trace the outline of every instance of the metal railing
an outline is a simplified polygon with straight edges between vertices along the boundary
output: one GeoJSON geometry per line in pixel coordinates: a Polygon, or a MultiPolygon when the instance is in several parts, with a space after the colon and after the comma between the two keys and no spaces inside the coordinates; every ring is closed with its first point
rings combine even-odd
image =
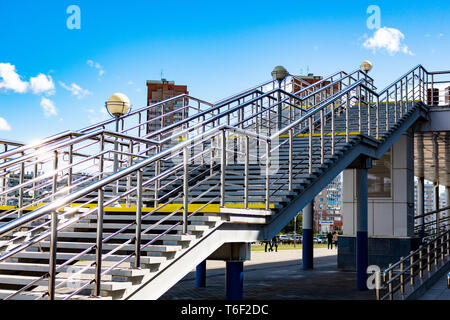
{"type": "Polygon", "coordinates": [[[401,257],[399,261],[393,264],[389,264],[389,267],[383,271],[382,275],[376,274],[377,279],[376,294],[377,300],[383,300],[405,299],[405,297],[413,292],[416,288],[430,277],[446,263],[450,260],[450,231],[446,231],[420,247],[405,257],[401,257]]]}
{"type": "Polygon", "coordinates": [[[450,73],[450,71],[440,71],[438,72],[432,72],[428,73],[427,84],[428,84],[427,93],[427,104],[434,107],[450,106],[450,81],[448,76],[450,73]]]}
{"type": "MultiPolygon", "coordinates": [[[[335,155],[337,141],[348,142],[352,133],[350,127],[358,130],[356,135],[365,135],[379,139],[416,105],[409,101],[422,100],[425,91],[424,80],[425,70],[421,65],[413,69],[380,93],[375,92],[370,81],[365,77],[352,83],[352,77],[348,75],[338,81],[346,86],[333,95],[324,94],[335,86],[334,82],[320,88],[326,98],[310,109],[304,106],[317,99],[317,92],[299,97],[278,88],[265,93],[253,99],[205,120],[211,122],[211,127],[191,136],[184,131],[185,139],[168,148],[159,150],[155,154],[60,198],[19,218],[0,226],[0,236],[9,236],[8,249],[0,257],[0,261],[4,261],[20,252],[49,238],[49,271],[14,294],[19,294],[43,280],[48,278],[48,287],[42,295],[53,299],[58,288],[62,287],[70,278],[56,280],[61,270],[91,252],[95,252],[95,259],[78,273],[95,268],[94,277],[86,281],[77,289],[66,295],[66,299],[73,297],[93,284],[95,296],[100,294],[102,279],[115,268],[125,261],[133,262],[134,267],[138,267],[142,251],[154,244],[165,235],[175,230],[185,234],[189,231],[190,218],[211,204],[217,204],[222,208],[229,204],[243,202],[245,208],[249,208],[251,201],[261,203],[268,210],[286,190],[293,190],[295,176],[299,174],[311,174],[315,166],[323,166],[326,158],[335,155]],[[96,221],[96,243],[57,266],[56,251],[58,244],[58,233],[93,216],[96,221]],[[121,227],[110,234],[105,235],[103,221],[106,207],[128,198],[136,209],[136,220],[121,227]],[[226,187],[232,183],[227,177],[227,167],[242,160],[245,173],[233,194],[240,194],[231,201],[226,187]],[[301,109],[300,114],[285,115],[282,129],[269,120],[277,110],[282,110],[291,98],[301,109]],[[141,240],[153,230],[176,217],[182,219],[142,245],[141,240]],[[262,191],[260,196],[250,196],[250,166],[259,166],[258,181],[251,187],[262,191]],[[286,166],[285,179],[280,181],[284,188],[274,188],[274,175],[280,163],[286,166]],[[111,266],[103,268],[102,261],[120,251],[132,251],[111,266]],[[142,211],[145,191],[152,192],[154,196],[154,207],[144,215],[142,211]],[[104,199],[107,191],[115,188],[122,179],[137,182],[113,194],[109,199],[104,199]],[[134,229],[134,235],[124,242],[112,244],[108,242],[116,236],[134,229]],[[176,205],[174,210],[164,215],[154,224],[148,219],[170,205],[176,205]],[[27,241],[18,242],[14,232],[19,229],[27,230],[30,235],[27,241]],[[265,130],[259,130],[262,126],[251,126],[262,119],[267,121],[265,130]],[[154,175],[145,177],[143,173],[149,167],[156,168],[154,175]],[[211,181],[199,195],[194,193],[198,186],[211,181]],[[308,141],[299,149],[294,144],[294,140],[301,139],[308,141]],[[283,160],[279,152],[283,148],[288,151],[288,159],[283,160]],[[238,121],[228,124],[227,121],[234,112],[238,121]],[[279,93],[283,96],[274,103],[274,96],[279,93]],[[385,117],[380,119],[382,101],[385,117]],[[182,181],[181,185],[176,187],[173,181],[182,181]],[[247,116],[245,107],[254,112],[247,116]],[[193,204],[200,204],[200,208],[192,209],[193,204]],[[267,106],[263,107],[263,99],[267,99],[267,106]],[[395,87],[395,94],[390,90],[395,87]],[[337,122],[343,125],[336,127],[337,122]]],[[[103,153],[98,156],[99,172],[103,172],[106,159],[103,153]]],[[[100,146],[104,146],[105,141],[101,139],[100,146]]]]}
{"type": "MultiPolygon", "coordinates": [[[[283,116],[284,120],[292,121],[293,117],[305,110],[300,108],[290,109],[294,102],[306,107],[309,103],[319,103],[335,93],[335,88],[342,87],[355,80],[355,76],[359,77],[360,71],[356,70],[348,75],[343,72],[334,74],[314,84],[307,86],[296,92],[302,97],[287,92],[281,88],[275,88],[264,94],[260,91],[256,92],[248,90],[236,97],[221,102],[213,107],[151,133],[143,136],[138,133],[136,139],[141,142],[131,141],[133,136],[128,134],[137,127],[135,125],[123,130],[116,136],[114,143],[119,144],[119,151],[116,144],[109,154],[115,158],[120,157],[119,166],[130,164],[137,157],[148,156],[187,137],[202,133],[207,130],[223,123],[230,125],[253,130],[257,133],[267,131],[270,135],[271,127],[265,129],[264,125],[271,122],[272,114],[278,111],[276,107],[284,104],[282,111],[289,107],[289,116],[283,116]],[[248,93],[255,97],[258,92],[257,97],[245,102],[248,93]],[[272,103],[282,95],[281,103],[272,103]],[[233,108],[232,103],[240,103],[233,108]]],[[[99,150],[99,138],[93,129],[103,127],[104,123],[82,130],[87,133],[66,132],[45,141],[40,145],[32,145],[16,150],[14,154],[21,153],[21,157],[0,164],[0,174],[6,182],[0,191],[0,198],[4,205],[13,204],[18,207],[5,217],[9,217],[30,207],[40,202],[47,201],[60,188],[70,191],[81,184],[72,184],[72,177],[77,174],[85,173],[84,165],[88,158],[94,169],[93,163],[100,155],[94,150],[99,150]],[[55,159],[54,152],[60,156],[66,156],[64,169],[55,168],[55,162],[62,163],[62,159],[55,159]],[[56,170],[50,175],[41,174],[43,168],[56,170]],[[51,191],[53,176],[57,176],[56,189],[51,191]],[[26,150],[35,150],[29,154],[25,154],[26,150]],[[82,157],[78,162],[73,158],[82,157]],[[84,164],[81,168],[75,167],[80,164],[84,164]],[[27,171],[29,178],[25,179],[27,171]],[[28,203],[27,207],[23,206],[28,203]]],[[[146,126],[148,121],[142,121],[137,126],[146,126]]],[[[2,155],[9,158],[14,153],[7,153],[2,155]]],[[[90,176],[99,176],[99,173],[90,172],[90,176]]],[[[103,132],[113,133],[104,129],[103,132]]],[[[157,117],[152,121],[159,121],[157,117]]]]}
{"type": "Polygon", "coordinates": [[[446,207],[431,211],[426,213],[422,215],[418,215],[414,217],[415,221],[414,232],[425,241],[438,235],[442,232],[444,232],[450,229],[450,217],[448,213],[450,209],[450,206],[446,206],[446,207]],[[444,211],[448,215],[444,217],[444,211]]]}

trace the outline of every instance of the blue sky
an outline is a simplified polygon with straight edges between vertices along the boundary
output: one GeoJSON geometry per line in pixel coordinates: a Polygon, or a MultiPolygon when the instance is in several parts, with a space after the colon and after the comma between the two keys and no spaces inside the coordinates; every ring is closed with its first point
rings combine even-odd
{"type": "Polygon", "coordinates": [[[272,67],[282,64],[293,74],[309,71],[323,76],[339,70],[354,71],[365,58],[371,60],[375,67],[371,73],[378,87],[382,88],[412,67],[420,63],[430,70],[450,69],[448,58],[450,47],[450,3],[446,1],[347,1],[343,3],[335,1],[166,1],[40,0],[20,0],[14,1],[0,0],[0,137],[27,142],[71,129],[79,129],[104,118],[104,103],[113,92],[122,92],[128,95],[135,108],[146,105],[146,80],[160,79],[162,70],[163,77],[181,84],[187,84],[192,95],[212,102],[269,79],[272,67]],[[70,15],[66,11],[71,4],[80,7],[81,30],[68,30],[66,23],[70,15]],[[377,5],[380,9],[381,24],[379,29],[369,29],[367,24],[369,5],[377,5]]]}

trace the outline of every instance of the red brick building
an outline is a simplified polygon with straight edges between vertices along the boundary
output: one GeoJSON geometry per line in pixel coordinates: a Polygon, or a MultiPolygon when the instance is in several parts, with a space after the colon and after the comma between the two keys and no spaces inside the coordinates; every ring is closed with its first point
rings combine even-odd
{"type": "MultiPolygon", "coordinates": [[[[170,103],[167,103],[163,106],[153,108],[147,112],[147,121],[165,114],[170,113],[159,120],[152,122],[147,126],[147,132],[159,130],[160,128],[181,120],[188,115],[188,109],[183,109],[183,102],[182,98],[170,103]],[[178,110],[175,112],[171,111],[178,110]]],[[[165,78],[160,81],[147,81],[147,106],[181,94],[187,94],[189,93],[186,85],[176,85],[174,81],[167,81],[165,78]]],[[[187,101],[185,101],[185,105],[187,105],[187,101]]]]}

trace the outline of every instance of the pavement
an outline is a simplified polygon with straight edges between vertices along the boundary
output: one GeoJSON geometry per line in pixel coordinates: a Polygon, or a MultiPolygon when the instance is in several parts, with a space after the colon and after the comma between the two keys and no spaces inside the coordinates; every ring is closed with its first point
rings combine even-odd
{"type": "MultiPolygon", "coordinates": [[[[244,300],[375,300],[375,290],[361,291],[356,291],[356,272],[339,271],[337,267],[337,249],[316,248],[314,252],[314,270],[303,270],[301,264],[302,250],[281,250],[277,252],[251,251],[251,260],[244,262],[244,300]]],[[[208,261],[206,275],[206,288],[195,288],[195,269],[187,275],[159,299],[164,300],[225,300],[225,261],[208,261]]]]}
{"type": "Polygon", "coordinates": [[[450,300],[450,288],[448,288],[447,283],[447,273],[446,273],[421,297],[420,296],[419,300],[450,300]]]}

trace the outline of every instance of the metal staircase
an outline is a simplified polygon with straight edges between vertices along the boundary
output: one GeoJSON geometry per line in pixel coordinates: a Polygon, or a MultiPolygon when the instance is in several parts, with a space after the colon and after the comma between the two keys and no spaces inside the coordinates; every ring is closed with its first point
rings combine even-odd
{"type": "Polygon", "coordinates": [[[351,73],[339,72],[313,85],[306,85],[293,77],[279,88],[271,81],[214,104],[183,95],[172,99],[182,99],[188,107],[188,99],[209,106],[204,110],[200,107],[185,119],[155,132],[146,132],[147,121],[144,115],[152,106],[137,110],[122,118],[121,132],[106,130],[111,121],[75,132],[66,133],[47,139],[39,145],[25,146],[0,154],[2,179],[10,178],[19,181],[0,192],[5,205],[14,204],[3,207],[0,230],[0,299],[157,299],[197,265],[225,243],[263,240],[276,234],[324,187],[361,155],[379,158],[419,119],[425,119],[427,114],[426,97],[430,75],[420,64],[378,94],[370,77],[358,70],[351,73]],[[111,170],[114,153],[120,156],[120,169],[116,173],[111,170]],[[31,176],[26,178],[27,168],[33,168],[31,176]],[[48,169],[39,174],[40,166],[48,169]],[[300,90],[293,90],[300,83],[300,90]]]}

